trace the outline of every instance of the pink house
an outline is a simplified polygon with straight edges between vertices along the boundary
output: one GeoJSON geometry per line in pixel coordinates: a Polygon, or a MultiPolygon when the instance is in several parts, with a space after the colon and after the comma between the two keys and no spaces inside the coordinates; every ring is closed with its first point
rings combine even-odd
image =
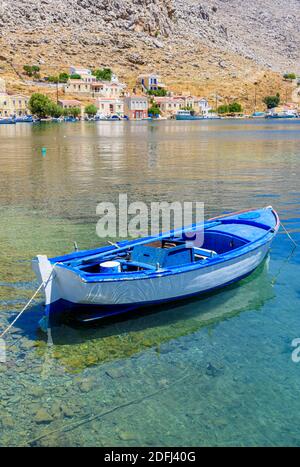
{"type": "Polygon", "coordinates": [[[139,96],[130,96],[124,98],[124,115],[128,117],[130,119],[143,119],[148,117],[148,101],[147,97],[139,96]]]}

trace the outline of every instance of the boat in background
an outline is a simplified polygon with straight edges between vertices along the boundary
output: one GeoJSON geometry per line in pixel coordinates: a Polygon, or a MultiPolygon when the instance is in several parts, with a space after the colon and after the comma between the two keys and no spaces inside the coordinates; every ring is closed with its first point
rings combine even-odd
{"type": "Polygon", "coordinates": [[[195,115],[194,111],[190,110],[178,110],[175,116],[176,120],[204,120],[204,116],[201,116],[195,115]]]}
{"type": "Polygon", "coordinates": [[[268,119],[292,119],[299,118],[298,114],[296,112],[292,111],[281,111],[283,112],[272,113],[266,114],[265,118],[268,119]]]}
{"type": "Polygon", "coordinates": [[[0,124],[15,124],[16,122],[14,118],[10,118],[10,117],[8,118],[0,118],[0,124]]]}
{"type": "Polygon", "coordinates": [[[252,118],[256,119],[259,118],[264,118],[266,117],[266,113],[265,112],[261,112],[257,111],[258,112],[254,112],[252,115],[252,118]]]}
{"type": "Polygon", "coordinates": [[[210,219],[206,222],[168,232],[160,235],[122,242],[88,251],[77,251],[70,254],[49,259],[44,255],[37,256],[32,262],[32,266],[45,293],[46,315],[40,327],[47,329],[50,318],[66,312],[76,313],[83,308],[91,313],[90,321],[123,313],[143,307],[150,306],[203,294],[236,282],[250,274],[262,263],[279,228],[279,219],[275,210],[270,206],[265,208],[238,212],[210,219]]]}
{"type": "Polygon", "coordinates": [[[18,123],[33,123],[34,121],[33,117],[31,115],[27,115],[25,116],[21,116],[15,117],[15,122],[18,123]]]}

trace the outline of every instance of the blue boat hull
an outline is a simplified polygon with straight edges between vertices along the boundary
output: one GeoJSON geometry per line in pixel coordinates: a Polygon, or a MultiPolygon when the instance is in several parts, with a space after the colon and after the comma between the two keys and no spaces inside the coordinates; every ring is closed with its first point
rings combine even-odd
{"type": "Polygon", "coordinates": [[[238,281],[250,274],[261,265],[268,253],[272,241],[279,227],[279,218],[271,206],[263,209],[230,214],[212,219],[205,223],[196,225],[196,231],[204,229],[204,238],[195,237],[191,246],[191,239],[188,247],[185,235],[191,232],[191,227],[153,237],[122,242],[117,247],[113,245],[94,250],[77,252],[50,260],[45,256],[39,256],[33,262],[33,267],[40,281],[45,283],[46,311],[47,316],[57,316],[62,312],[71,312],[75,316],[83,310],[94,315],[98,320],[137,309],[189,298],[213,291],[238,281]],[[103,272],[101,268],[104,261],[115,262],[117,258],[120,269],[103,272]]]}
{"type": "Polygon", "coordinates": [[[206,119],[204,117],[196,116],[188,116],[176,115],[176,120],[186,120],[191,121],[202,120],[206,119]]]}
{"type": "Polygon", "coordinates": [[[49,320],[49,324],[52,326],[58,325],[67,319],[88,323],[89,322],[103,320],[115,317],[139,310],[155,307],[166,304],[179,302],[185,300],[201,298],[201,296],[209,294],[227,287],[244,279],[253,273],[260,265],[249,272],[226,283],[201,292],[180,296],[175,299],[168,299],[143,303],[135,303],[119,305],[108,305],[104,306],[94,305],[84,305],[75,303],[61,299],[51,304],[46,306],[46,314],[49,320]]]}
{"type": "Polygon", "coordinates": [[[13,119],[0,119],[0,125],[3,124],[14,124],[17,122],[13,119]]]}

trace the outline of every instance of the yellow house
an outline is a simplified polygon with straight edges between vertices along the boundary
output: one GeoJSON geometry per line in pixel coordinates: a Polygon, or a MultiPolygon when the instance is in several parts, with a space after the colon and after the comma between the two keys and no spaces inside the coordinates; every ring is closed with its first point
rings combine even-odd
{"type": "Polygon", "coordinates": [[[117,98],[121,97],[125,91],[126,85],[117,81],[119,80],[109,81],[97,81],[95,77],[92,77],[90,81],[83,79],[69,79],[65,87],[65,92],[69,94],[82,94],[94,97],[117,98]]]}
{"type": "Polygon", "coordinates": [[[6,91],[5,81],[2,79],[0,79],[0,117],[21,116],[27,115],[29,112],[28,105],[29,99],[27,96],[17,95],[9,95],[6,91]]]}

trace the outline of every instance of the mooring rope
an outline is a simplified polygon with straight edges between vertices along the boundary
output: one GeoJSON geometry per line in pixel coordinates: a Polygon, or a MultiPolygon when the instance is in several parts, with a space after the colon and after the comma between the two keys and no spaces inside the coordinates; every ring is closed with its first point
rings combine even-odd
{"type": "Polygon", "coordinates": [[[299,246],[296,242],[292,237],[288,231],[282,223],[281,221],[280,224],[283,229],[292,243],[293,243],[295,247],[298,247],[299,246]]]}
{"type": "Polygon", "coordinates": [[[56,262],[53,266],[53,268],[50,275],[45,283],[43,282],[41,283],[33,295],[23,308],[18,314],[15,318],[4,331],[0,334],[0,338],[3,338],[7,333],[13,326],[27,309],[37,295],[40,291],[42,287],[46,288],[52,276],[54,271],[54,267],[57,263],[56,262]]]}
{"type": "Polygon", "coordinates": [[[27,303],[8,327],[0,334],[0,338],[4,337],[6,334],[13,326],[21,316],[26,310],[31,303],[39,292],[44,284],[43,281],[27,303]]]}

